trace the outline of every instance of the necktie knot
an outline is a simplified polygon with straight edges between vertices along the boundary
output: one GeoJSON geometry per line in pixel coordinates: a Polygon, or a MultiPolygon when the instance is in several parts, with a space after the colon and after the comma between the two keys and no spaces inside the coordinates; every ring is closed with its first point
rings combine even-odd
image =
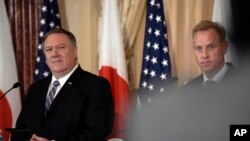
{"type": "Polygon", "coordinates": [[[60,82],[57,80],[56,79],[53,83],[53,87],[56,87],[60,85],[60,82]]]}
{"type": "Polygon", "coordinates": [[[217,85],[217,82],[213,80],[207,80],[205,83],[205,87],[211,87],[209,88],[214,87],[217,85]]]}

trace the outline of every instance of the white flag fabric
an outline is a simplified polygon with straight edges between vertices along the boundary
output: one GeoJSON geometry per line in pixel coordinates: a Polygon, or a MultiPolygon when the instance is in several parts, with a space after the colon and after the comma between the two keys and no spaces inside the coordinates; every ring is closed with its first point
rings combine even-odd
{"type": "Polygon", "coordinates": [[[213,14],[212,21],[220,23],[226,30],[227,34],[227,39],[229,43],[229,46],[228,51],[225,57],[227,63],[228,62],[232,62],[233,64],[237,64],[237,58],[235,49],[233,43],[229,40],[228,35],[230,35],[232,32],[232,16],[231,1],[229,0],[216,0],[214,1],[213,14]]]}
{"type": "MultiPolygon", "coordinates": [[[[13,44],[11,39],[11,35],[9,23],[7,16],[5,4],[3,0],[1,0],[0,3],[0,69],[0,95],[1,95],[12,87],[14,83],[18,82],[18,79],[16,63],[13,48],[13,44]]],[[[10,136],[11,135],[5,132],[5,128],[10,128],[14,127],[21,108],[21,99],[19,87],[15,89],[11,90],[4,98],[0,99],[0,128],[4,137],[5,140],[8,141],[10,136]]]]}
{"type": "Polygon", "coordinates": [[[129,92],[126,63],[121,26],[120,21],[118,14],[117,4],[116,0],[103,0],[103,11],[102,16],[101,33],[99,51],[99,75],[104,77],[108,79],[111,85],[114,102],[115,110],[115,114],[114,125],[112,133],[110,138],[118,138],[122,139],[125,137],[124,133],[126,129],[126,123],[128,111],[129,103],[129,92]]]}

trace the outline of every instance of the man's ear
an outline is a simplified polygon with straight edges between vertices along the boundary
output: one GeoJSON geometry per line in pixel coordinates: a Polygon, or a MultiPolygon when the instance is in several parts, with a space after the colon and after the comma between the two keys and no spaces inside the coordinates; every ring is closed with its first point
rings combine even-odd
{"type": "Polygon", "coordinates": [[[77,47],[73,48],[75,49],[75,55],[76,53],[75,59],[78,59],[78,53],[77,55],[78,51],[77,47]]]}
{"type": "Polygon", "coordinates": [[[223,49],[223,53],[226,54],[228,49],[228,42],[226,41],[225,40],[222,44],[223,49]]]}

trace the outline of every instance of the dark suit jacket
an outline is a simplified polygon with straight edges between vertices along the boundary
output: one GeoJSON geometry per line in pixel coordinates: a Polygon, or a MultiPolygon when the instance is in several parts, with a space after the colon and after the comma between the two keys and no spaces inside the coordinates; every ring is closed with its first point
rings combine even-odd
{"type": "MultiPolygon", "coordinates": [[[[35,134],[39,136],[58,141],[103,141],[111,133],[114,115],[114,109],[112,96],[109,82],[105,79],[92,74],[83,70],[79,66],[68,79],[54,100],[46,116],[45,115],[45,101],[48,89],[52,76],[46,77],[46,78],[31,85],[26,96],[23,107],[16,123],[16,128],[28,128],[30,131],[30,135],[35,134]]],[[[24,140],[24,136],[13,134],[11,141],[20,141],[24,140]]]]}
{"type": "MultiPolygon", "coordinates": [[[[204,78],[203,79],[203,74],[202,74],[198,76],[189,82],[187,84],[182,87],[184,88],[201,88],[203,84],[204,78]]],[[[235,68],[232,63],[226,63],[228,67],[228,69],[223,78],[221,82],[222,85],[226,80],[227,82],[234,73],[235,69],[235,68]]]]}

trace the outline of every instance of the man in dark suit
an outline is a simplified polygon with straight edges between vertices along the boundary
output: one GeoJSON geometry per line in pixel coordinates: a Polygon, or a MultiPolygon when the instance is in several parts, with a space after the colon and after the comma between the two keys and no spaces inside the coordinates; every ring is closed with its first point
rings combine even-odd
{"type": "Polygon", "coordinates": [[[195,26],[192,31],[193,41],[193,49],[195,56],[196,61],[203,73],[185,85],[184,87],[190,87],[194,88],[201,87],[207,87],[212,84],[219,83],[221,84],[224,81],[230,78],[234,70],[232,63],[226,63],[225,60],[224,56],[226,53],[228,49],[228,44],[226,40],[226,32],[224,28],[220,25],[217,23],[210,21],[204,20],[206,21],[202,21],[195,26]]]}
{"type": "MultiPolygon", "coordinates": [[[[43,49],[47,63],[52,73],[53,74],[31,85],[28,91],[21,111],[16,124],[16,129],[29,129],[28,140],[35,141],[47,141],[51,140],[62,141],[102,141],[106,139],[111,132],[113,123],[114,112],[113,101],[109,81],[103,78],[90,73],[81,69],[80,65],[78,64],[76,42],[74,35],[70,32],[63,29],[52,29],[44,38],[43,49]]],[[[11,141],[25,141],[28,139],[23,135],[25,134],[17,133],[12,135],[11,141]]]]}

